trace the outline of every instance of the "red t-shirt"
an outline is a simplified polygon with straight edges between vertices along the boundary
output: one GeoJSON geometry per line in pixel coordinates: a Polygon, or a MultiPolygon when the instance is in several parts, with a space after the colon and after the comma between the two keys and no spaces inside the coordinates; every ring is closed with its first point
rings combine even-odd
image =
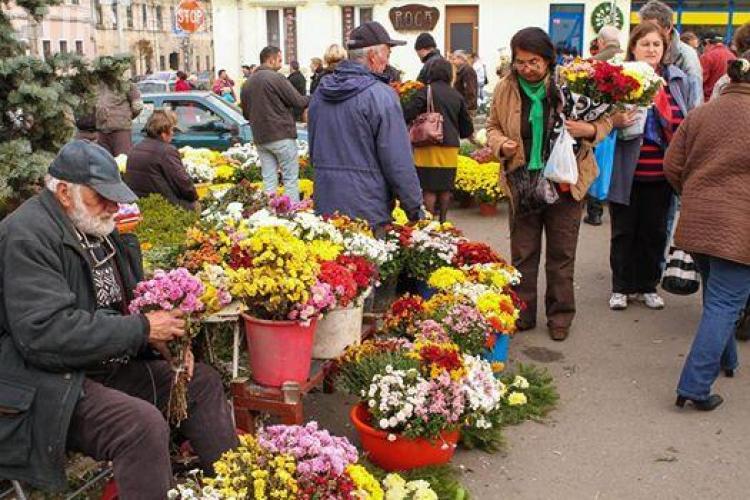
{"type": "Polygon", "coordinates": [[[708,45],[700,59],[703,70],[703,88],[705,101],[708,102],[712,95],[715,84],[721,77],[727,73],[727,63],[736,59],[736,57],[724,44],[718,43],[719,44],[708,45]]]}

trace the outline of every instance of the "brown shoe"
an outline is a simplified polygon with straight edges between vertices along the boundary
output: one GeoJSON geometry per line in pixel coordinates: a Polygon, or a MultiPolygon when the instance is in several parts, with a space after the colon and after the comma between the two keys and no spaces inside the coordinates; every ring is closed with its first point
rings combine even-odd
{"type": "Polygon", "coordinates": [[[552,340],[557,341],[564,341],[568,337],[569,333],[569,328],[565,327],[549,327],[549,335],[552,340]]]}

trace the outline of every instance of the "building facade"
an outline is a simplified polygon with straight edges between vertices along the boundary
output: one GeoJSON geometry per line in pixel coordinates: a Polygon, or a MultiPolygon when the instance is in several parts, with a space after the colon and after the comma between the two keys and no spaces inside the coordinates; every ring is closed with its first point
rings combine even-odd
{"type": "Polygon", "coordinates": [[[26,44],[28,53],[40,57],[46,57],[59,52],[75,52],[88,57],[93,57],[96,51],[91,9],[88,0],[65,0],[59,5],[51,6],[48,13],[39,24],[33,20],[24,9],[12,4],[2,6],[3,10],[9,18],[17,34],[19,40],[26,44]]]}
{"type": "Polygon", "coordinates": [[[133,75],[144,75],[152,72],[178,69],[196,73],[213,71],[214,64],[212,40],[212,20],[210,3],[203,3],[206,19],[201,29],[190,35],[181,32],[176,26],[176,12],[179,4],[178,0],[86,0],[91,2],[95,27],[95,45],[97,54],[131,53],[134,60],[132,69],[133,75]]]}
{"type": "MultiPolygon", "coordinates": [[[[391,63],[404,72],[405,79],[416,78],[421,64],[413,50],[413,44],[420,31],[430,31],[442,52],[460,49],[478,53],[488,69],[490,80],[494,79],[494,69],[501,56],[507,53],[511,36],[522,27],[535,26],[548,30],[557,44],[584,53],[596,32],[594,27],[612,8],[611,0],[581,0],[576,3],[564,0],[401,0],[212,0],[214,24],[218,29],[214,32],[216,65],[238,74],[241,64],[258,63],[259,52],[265,45],[276,45],[282,48],[286,63],[296,58],[304,68],[308,66],[311,58],[321,57],[327,46],[333,43],[342,44],[350,30],[364,21],[375,20],[381,22],[395,38],[406,40],[409,45],[393,49],[391,63]],[[418,2],[418,7],[403,7],[418,2]]],[[[617,16],[625,30],[629,30],[630,0],[615,0],[617,16]]]]}

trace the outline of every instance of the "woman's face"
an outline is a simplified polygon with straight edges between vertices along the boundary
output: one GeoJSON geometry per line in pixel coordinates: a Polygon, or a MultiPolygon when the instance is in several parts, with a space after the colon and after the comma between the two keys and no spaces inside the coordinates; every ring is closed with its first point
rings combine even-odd
{"type": "Polygon", "coordinates": [[[639,39],[636,43],[633,49],[633,56],[636,61],[646,62],[655,68],[661,63],[665,49],[663,39],[657,32],[652,32],[639,39]]]}
{"type": "Polygon", "coordinates": [[[549,68],[548,62],[543,58],[537,54],[518,49],[515,54],[513,65],[520,76],[531,83],[535,83],[541,81],[547,76],[549,68]]]}

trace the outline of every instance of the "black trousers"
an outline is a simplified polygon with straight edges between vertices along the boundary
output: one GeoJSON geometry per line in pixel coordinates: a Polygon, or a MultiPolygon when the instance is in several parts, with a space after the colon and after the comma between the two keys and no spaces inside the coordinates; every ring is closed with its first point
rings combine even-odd
{"type": "Polygon", "coordinates": [[[667,242],[667,221],[673,192],[667,181],[647,182],[635,182],[633,186],[629,206],[610,202],[611,234],[610,262],[612,273],[612,292],[626,294],[655,292],[662,273],[661,265],[667,242]]]}
{"type": "MultiPolygon", "coordinates": [[[[84,380],[83,393],[74,410],[68,434],[68,449],[79,451],[98,460],[112,461],[120,500],[164,500],[172,484],[172,475],[169,447],[170,428],[162,413],[168,402],[173,373],[167,361],[132,361],[103,383],[88,378],[84,380]]],[[[193,377],[188,386],[188,418],[180,424],[180,430],[200,457],[202,469],[210,475],[214,474],[212,464],[226,451],[239,445],[219,374],[206,364],[196,363],[193,377]]]]}

